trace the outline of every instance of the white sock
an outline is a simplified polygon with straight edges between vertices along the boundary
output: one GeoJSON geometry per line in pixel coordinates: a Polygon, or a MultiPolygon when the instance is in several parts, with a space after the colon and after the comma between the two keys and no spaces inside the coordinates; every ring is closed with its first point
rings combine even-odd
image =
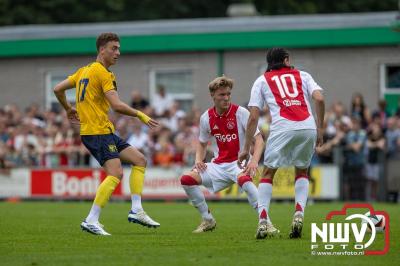
{"type": "Polygon", "coordinates": [[[295,203],[296,213],[301,212],[303,215],[304,213],[304,208],[305,210],[308,195],[309,185],[309,179],[307,178],[298,178],[295,183],[295,203]]]}
{"type": "Polygon", "coordinates": [[[253,209],[257,209],[258,199],[258,192],[257,188],[254,184],[254,183],[249,181],[249,182],[244,183],[242,186],[242,188],[247,194],[249,204],[251,205],[253,209]]]}
{"type": "Polygon", "coordinates": [[[209,211],[207,203],[206,203],[204,195],[201,191],[199,186],[194,185],[192,186],[182,185],[182,186],[186,193],[193,206],[196,207],[203,219],[213,219],[213,217],[209,211]]]}
{"type": "Polygon", "coordinates": [[[266,220],[271,223],[270,217],[269,210],[270,201],[272,196],[272,184],[268,183],[260,183],[258,187],[258,198],[259,196],[258,203],[258,208],[259,220],[261,221],[266,220]]]}
{"type": "Polygon", "coordinates": [[[132,194],[131,196],[131,200],[132,204],[131,209],[134,213],[136,213],[143,210],[143,208],[141,202],[141,196],[136,194],[132,194]]]}
{"type": "Polygon", "coordinates": [[[93,204],[89,213],[86,219],[84,220],[88,223],[95,223],[99,221],[99,217],[101,212],[101,207],[95,204],[93,204]]]}

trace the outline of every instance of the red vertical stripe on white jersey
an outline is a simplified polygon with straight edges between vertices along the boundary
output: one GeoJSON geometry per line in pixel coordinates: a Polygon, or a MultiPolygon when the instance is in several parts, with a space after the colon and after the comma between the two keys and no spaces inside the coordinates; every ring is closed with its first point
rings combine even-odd
{"type": "Polygon", "coordinates": [[[219,163],[232,162],[238,159],[238,155],[240,148],[238,128],[238,124],[236,116],[236,113],[239,107],[239,106],[232,104],[231,105],[227,112],[221,115],[218,115],[214,107],[208,110],[209,120],[209,124],[211,132],[211,135],[215,138],[218,149],[218,155],[213,162],[218,164],[219,163]]]}
{"type": "Polygon", "coordinates": [[[279,112],[280,116],[287,119],[291,121],[303,121],[307,119],[310,115],[307,104],[305,100],[301,77],[299,71],[295,69],[284,68],[277,70],[269,71],[264,74],[266,80],[269,86],[279,108],[279,112]]]}

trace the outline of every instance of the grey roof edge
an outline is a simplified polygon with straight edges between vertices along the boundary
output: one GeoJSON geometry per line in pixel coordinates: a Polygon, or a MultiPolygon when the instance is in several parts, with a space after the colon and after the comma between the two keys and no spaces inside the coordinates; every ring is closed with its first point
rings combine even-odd
{"type": "Polygon", "coordinates": [[[399,16],[399,11],[389,11],[388,12],[358,13],[295,15],[263,16],[248,17],[180,19],[166,20],[133,21],[125,22],[90,23],[64,24],[10,26],[0,27],[0,41],[11,40],[38,39],[67,38],[73,38],[92,37],[96,36],[102,32],[115,32],[122,36],[171,34],[204,33],[230,32],[263,31],[297,30],[306,29],[360,28],[365,27],[381,27],[390,26],[399,16]]]}

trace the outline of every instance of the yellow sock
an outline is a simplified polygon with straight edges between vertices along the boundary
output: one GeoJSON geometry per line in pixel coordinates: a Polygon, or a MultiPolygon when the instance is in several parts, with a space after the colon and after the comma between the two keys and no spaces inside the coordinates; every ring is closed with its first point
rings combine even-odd
{"type": "Polygon", "coordinates": [[[130,178],[130,188],[131,194],[135,194],[140,195],[142,194],[144,181],[145,175],[145,167],[137,166],[133,166],[131,171],[130,178]]]}
{"type": "Polygon", "coordinates": [[[107,176],[100,185],[97,191],[96,196],[94,202],[97,205],[103,208],[109,200],[113,192],[119,183],[120,181],[117,177],[111,176],[107,176]]]}

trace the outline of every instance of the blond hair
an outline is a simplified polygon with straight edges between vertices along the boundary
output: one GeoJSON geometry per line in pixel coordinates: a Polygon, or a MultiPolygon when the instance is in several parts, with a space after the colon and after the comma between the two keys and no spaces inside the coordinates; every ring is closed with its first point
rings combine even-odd
{"type": "Polygon", "coordinates": [[[225,76],[221,76],[216,78],[212,81],[208,85],[210,93],[214,93],[217,89],[224,87],[229,87],[231,90],[233,87],[234,80],[229,78],[225,76]]]}

